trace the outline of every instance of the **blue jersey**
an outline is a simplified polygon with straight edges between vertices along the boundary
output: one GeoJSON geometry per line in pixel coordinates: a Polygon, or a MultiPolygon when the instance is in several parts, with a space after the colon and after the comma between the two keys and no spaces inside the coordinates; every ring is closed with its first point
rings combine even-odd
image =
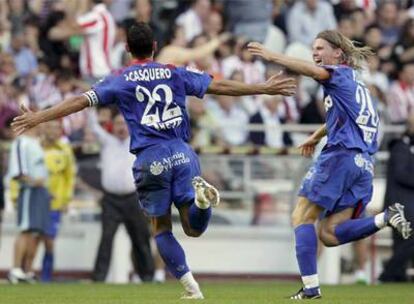
{"type": "Polygon", "coordinates": [[[342,65],[336,66],[322,66],[330,72],[330,79],[321,82],[324,93],[324,101],[326,113],[326,121],[328,141],[328,146],[337,145],[350,149],[358,149],[362,152],[366,152],[373,155],[378,149],[377,140],[379,117],[375,106],[372,101],[369,91],[365,85],[356,79],[356,72],[352,68],[342,65]]]}
{"type": "Polygon", "coordinates": [[[85,93],[91,103],[101,105],[116,104],[125,118],[131,138],[130,151],[136,153],[147,147],[178,138],[188,142],[190,135],[190,125],[185,103],[187,95],[195,96],[199,98],[203,97],[212,80],[211,76],[205,73],[194,69],[161,64],[151,61],[135,61],[133,64],[119,72],[111,75],[94,85],[91,90],[85,93]]]}

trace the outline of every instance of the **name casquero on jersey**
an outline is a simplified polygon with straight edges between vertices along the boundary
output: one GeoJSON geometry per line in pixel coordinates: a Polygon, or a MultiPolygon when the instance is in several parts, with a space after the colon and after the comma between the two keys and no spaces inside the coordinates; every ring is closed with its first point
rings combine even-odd
{"type": "Polygon", "coordinates": [[[93,105],[103,105],[116,104],[125,118],[131,136],[130,151],[135,153],[149,146],[168,140],[180,138],[187,142],[190,137],[190,127],[189,118],[185,107],[186,95],[195,96],[202,99],[213,78],[209,74],[190,68],[162,64],[151,61],[134,61],[130,66],[105,78],[93,86],[91,90],[85,93],[93,105]]]}

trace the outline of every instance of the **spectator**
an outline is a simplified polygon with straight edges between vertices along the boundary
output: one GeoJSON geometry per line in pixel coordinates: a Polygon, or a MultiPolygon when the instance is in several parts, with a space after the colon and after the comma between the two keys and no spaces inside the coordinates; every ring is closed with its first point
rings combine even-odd
{"type": "Polygon", "coordinates": [[[48,183],[48,189],[53,198],[51,202],[49,216],[49,225],[42,240],[45,245],[45,251],[42,264],[41,279],[42,282],[50,282],[52,279],[54,260],[54,245],[59,229],[62,213],[66,211],[68,204],[72,198],[74,190],[75,178],[75,162],[73,152],[70,145],[60,140],[62,133],[61,121],[56,120],[45,123],[42,129],[42,136],[43,134],[42,144],[45,154],[45,161],[49,176],[48,183]]]}
{"type": "Polygon", "coordinates": [[[75,23],[71,22],[68,18],[63,22],[58,23],[55,27],[50,30],[49,38],[53,40],[64,40],[73,35],[83,35],[83,40],[81,46],[79,60],[80,71],[84,80],[92,84],[110,73],[112,68],[110,56],[114,43],[116,29],[116,25],[112,16],[108,10],[106,4],[109,0],[93,0],[94,6],[85,14],[78,17],[75,23]]]}
{"type": "Polygon", "coordinates": [[[3,150],[4,149],[0,148],[0,246],[1,244],[1,237],[2,233],[1,232],[1,228],[3,217],[3,212],[5,205],[5,201],[4,180],[4,176],[2,164],[3,162],[3,150]]]}
{"type": "MultiPolygon", "coordinates": [[[[62,123],[64,133],[68,138],[72,144],[79,144],[82,140],[84,135],[84,131],[87,125],[87,114],[83,112],[77,112],[63,118],[62,123]]],[[[77,82],[75,78],[70,71],[64,71],[64,70],[57,74],[56,81],[56,85],[58,89],[59,93],[59,101],[75,95],[79,94],[84,91],[87,86],[84,84],[77,82]],[[83,85],[84,87],[78,88],[83,85]]]]}
{"type": "Polygon", "coordinates": [[[183,29],[180,27],[176,27],[172,38],[169,44],[162,48],[157,58],[157,62],[168,64],[166,63],[173,64],[178,65],[178,66],[187,64],[193,61],[213,59],[212,55],[218,48],[221,44],[225,42],[230,38],[229,34],[222,34],[208,41],[207,36],[201,35],[194,38],[194,41],[200,40],[196,38],[203,38],[202,42],[198,44],[193,42],[193,47],[186,47],[186,42],[185,42],[183,29]]]}
{"type": "Polygon", "coordinates": [[[223,31],[224,28],[223,19],[222,15],[219,12],[215,11],[211,11],[205,26],[205,32],[210,39],[218,37],[223,31]]]}
{"type": "Polygon", "coordinates": [[[391,46],[396,43],[400,34],[400,28],[398,22],[398,16],[399,10],[398,5],[395,1],[389,0],[385,0],[380,3],[377,12],[377,18],[376,22],[380,29],[382,33],[382,42],[386,45],[391,46]]]}
{"type": "Polygon", "coordinates": [[[207,20],[209,16],[210,12],[211,6],[210,0],[193,0],[190,8],[185,12],[178,16],[176,20],[177,25],[183,28],[186,42],[190,41],[195,37],[199,35],[203,32],[203,25],[207,20]]]}
{"type": "Polygon", "coordinates": [[[214,109],[214,115],[219,123],[219,128],[217,131],[217,135],[221,144],[225,146],[237,146],[245,144],[247,140],[248,136],[247,124],[249,119],[247,113],[242,109],[238,103],[241,100],[237,97],[227,96],[215,96],[219,106],[214,109]]]}
{"type": "Polygon", "coordinates": [[[398,124],[402,124],[406,123],[408,116],[413,113],[414,105],[414,63],[405,63],[401,68],[398,75],[398,80],[393,81],[388,92],[387,101],[388,105],[388,109],[390,117],[392,123],[398,124]]]}
{"type": "Polygon", "coordinates": [[[216,139],[216,135],[215,134],[218,123],[212,112],[206,107],[206,103],[202,102],[198,99],[194,97],[189,97],[187,103],[189,112],[192,134],[191,145],[198,148],[202,147],[206,147],[210,146],[215,143],[216,139]]]}
{"type": "Polygon", "coordinates": [[[228,23],[228,27],[235,35],[244,37],[248,40],[252,40],[262,42],[265,40],[269,26],[272,24],[272,18],[273,2],[269,0],[243,1],[245,0],[234,0],[230,1],[225,1],[225,11],[228,23]]]}
{"type": "Polygon", "coordinates": [[[32,266],[34,256],[33,252],[34,244],[38,235],[44,235],[49,225],[49,218],[50,196],[45,186],[47,182],[47,170],[44,161],[44,153],[42,148],[38,139],[39,128],[35,128],[27,131],[24,135],[17,138],[13,143],[11,148],[8,171],[8,176],[12,183],[19,182],[19,188],[17,196],[18,221],[18,225],[20,232],[17,237],[15,242],[13,267],[8,274],[8,279],[12,284],[16,284],[22,281],[33,281],[35,277],[32,266]]]}
{"type": "Polygon", "coordinates": [[[35,108],[39,109],[43,109],[51,106],[57,103],[61,100],[61,96],[57,87],[56,87],[54,74],[51,72],[49,67],[43,59],[39,60],[38,71],[33,77],[31,82],[29,83],[28,88],[31,103],[35,108]]]}
{"type": "Polygon", "coordinates": [[[249,123],[254,124],[261,124],[265,127],[265,131],[250,131],[249,138],[252,143],[259,146],[266,146],[274,148],[279,148],[283,147],[283,133],[277,128],[280,126],[281,122],[278,109],[280,104],[284,101],[282,96],[266,96],[263,104],[259,108],[258,112],[251,117],[249,123]]]}
{"type": "Polygon", "coordinates": [[[134,0],[124,0],[120,1],[112,1],[109,6],[109,10],[111,13],[114,19],[117,23],[119,23],[131,16],[130,15],[131,13],[131,8],[133,4],[134,0]]]}
{"type": "Polygon", "coordinates": [[[37,70],[38,65],[37,60],[33,51],[26,46],[26,42],[23,33],[21,34],[17,34],[12,37],[10,53],[13,56],[18,74],[19,76],[24,77],[34,75],[37,70]]]}
{"type": "Polygon", "coordinates": [[[336,27],[336,22],[332,7],[329,2],[318,0],[305,0],[301,1],[295,2],[288,16],[287,25],[288,35],[291,42],[299,42],[305,45],[310,46],[318,33],[324,30],[335,29],[336,27]]]}
{"type": "Polygon", "coordinates": [[[354,35],[354,30],[353,23],[351,19],[347,17],[343,17],[339,20],[338,25],[338,31],[346,37],[350,39],[353,39],[354,35]]]}
{"type": "Polygon", "coordinates": [[[125,23],[118,23],[116,29],[116,33],[114,42],[114,46],[111,53],[111,64],[112,68],[116,70],[121,68],[127,65],[127,63],[129,60],[129,56],[125,47],[126,43],[126,38],[127,24],[125,23]]]}
{"type": "Polygon", "coordinates": [[[65,18],[66,14],[62,7],[61,7],[55,3],[51,8],[51,10],[48,15],[45,16],[45,19],[40,28],[39,37],[39,46],[42,52],[48,55],[43,57],[45,61],[50,68],[55,69],[61,68],[61,57],[68,52],[69,47],[64,43],[66,42],[54,38],[52,30],[56,27],[60,28],[66,26],[65,18]]]}
{"type": "Polygon", "coordinates": [[[9,15],[8,15],[11,26],[12,35],[16,35],[23,34],[24,30],[24,22],[25,20],[30,14],[29,8],[27,4],[27,1],[23,0],[8,0],[9,10],[9,15]]]}
{"type": "MultiPolygon", "coordinates": [[[[408,221],[414,222],[414,180],[411,173],[414,172],[414,115],[413,113],[408,117],[406,132],[402,137],[391,142],[389,146],[390,156],[387,166],[387,173],[386,178],[387,182],[384,203],[385,201],[384,209],[394,202],[399,202],[405,207],[404,212],[408,221]]],[[[383,282],[400,282],[407,281],[407,273],[406,275],[407,264],[414,255],[414,237],[404,241],[393,229],[393,252],[392,256],[385,266],[383,273],[380,275],[379,280],[383,282]]]]}
{"type": "Polygon", "coordinates": [[[99,124],[96,116],[92,114],[90,118],[91,128],[98,138],[101,145],[102,181],[102,187],[104,191],[104,195],[101,201],[102,211],[102,233],[93,273],[93,280],[98,282],[105,281],[110,264],[113,239],[119,224],[124,223],[131,240],[133,251],[138,267],[136,270],[139,274],[142,281],[148,281],[152,280],[154,272],[154,262],[151,254],[149,224],[138,204],[138,199],[132,174],[125,174],[125,170],[131,167],[134,161],[134,155],[129,153],[129,145],[130,141],[127,126],[122,116],[118,113],[114,118],[113,129],[113,134],[108,133],[99,124]]]}
{"type": "Polygon", "coordinates": [[[401,64],[414,61],[414,19],[408,19],[403,26],[401,32],[400,36],[398,40],[393,49],[393,58],[396,62],[401,64]]]}

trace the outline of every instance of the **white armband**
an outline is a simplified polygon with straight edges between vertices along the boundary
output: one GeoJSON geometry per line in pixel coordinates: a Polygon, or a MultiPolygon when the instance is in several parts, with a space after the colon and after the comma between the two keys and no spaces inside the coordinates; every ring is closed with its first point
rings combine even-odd
{"type": "Polygon", "coordinates": [[[89,102],[89,107],[96,106],[99,102],[98,96],[94,90],[90,90],[86,92],[82,95],[86,96],[89,102]]]}

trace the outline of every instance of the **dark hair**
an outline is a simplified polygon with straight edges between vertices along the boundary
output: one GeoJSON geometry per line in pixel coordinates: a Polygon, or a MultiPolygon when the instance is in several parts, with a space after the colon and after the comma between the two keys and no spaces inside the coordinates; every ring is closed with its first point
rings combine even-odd
{"type": "Polygon", "coordinates": [[[148,24],[143,22],[139,22],[134,24],[128,29],[127,34],[127,44],[132,55],[137,58],[145,58],[151,56],[153,51],[154,38],[152,30],[148,24]]]}

